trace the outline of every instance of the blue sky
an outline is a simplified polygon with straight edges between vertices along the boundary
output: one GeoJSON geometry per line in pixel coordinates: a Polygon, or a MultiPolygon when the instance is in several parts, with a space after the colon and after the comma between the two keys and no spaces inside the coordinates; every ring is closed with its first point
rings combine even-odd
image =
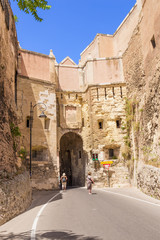
{"type": "Polygon", "coordinates": [[[95,37],[97,33],[109,34],[113,34],[129,12],[136,2],[136,0],[49,0],[49,4],[53,7],[49,10],[40,10],[39,15],[44,19],[41,23],[34,20],[33,16],[24,13],[18,9],[16,3],[11,0],[11,6],[14,14],[18,16],[19,21],[16,25],[18,37],[21,47],[25,49],[49,55],[50,49],[52,49],[58,63],[62,61],[67,55],[78,64],[80,58],[80,54],[90,43],[95,37]]]}

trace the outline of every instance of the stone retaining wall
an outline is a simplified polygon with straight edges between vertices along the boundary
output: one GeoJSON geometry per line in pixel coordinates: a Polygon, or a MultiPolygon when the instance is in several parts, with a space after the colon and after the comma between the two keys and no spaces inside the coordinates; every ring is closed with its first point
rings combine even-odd
{"type": "Polygon", "coordinates": [[[57,168],[52,165],[52,164],[45,162],[39,162],[32,164],[32,177],[31,182],[32,188],[40,190],[45,189],[47,190],[52,189],[57,189],[59,188],[58,177],[57,168]]]}
{"type": "Polygon", "coordinates": [[[31,199],[32,193],[31,187],[29,174],[26,172],[24,173],[16,176],[14,179],[5,181],[4,182],[0,182],[0,225],[1,225],[13,218],[27,209],[31,203],[31,199]]]}
{"type": "Polygon", "coordinates": [[[141,165],[141,167],[139,167],[137,174],[137,186],[141,191],[150,196],[155,198],[160,199],[160,169],[149,165],[141,165]]]}

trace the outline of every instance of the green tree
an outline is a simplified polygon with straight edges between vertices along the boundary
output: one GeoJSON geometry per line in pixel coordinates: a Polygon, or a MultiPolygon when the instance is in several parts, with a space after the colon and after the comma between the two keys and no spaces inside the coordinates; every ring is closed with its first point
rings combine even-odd
{"type": "Polygon", "coordinates": [[[43,19],[38,16],[37,9],[39,8],[44,10],[52,8],[50,7],[52,6],[48,5],[48,1],[44,0],[14,0],[12,1],[16,1],[19,8],[21,10],[28,14],[31,13],[36,20],[41,22],[43,19]]]}

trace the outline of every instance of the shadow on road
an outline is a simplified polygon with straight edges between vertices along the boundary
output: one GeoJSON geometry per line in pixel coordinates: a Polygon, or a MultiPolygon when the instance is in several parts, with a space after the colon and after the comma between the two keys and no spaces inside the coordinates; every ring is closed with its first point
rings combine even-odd
{"type": "MultiPolygon", "coordinates": [[[[44,230],[43,233],[37,232],[36,236],[36,240],[64,240],[62,239],[69,240],[101,240],[103,239],[96,236],[90,236],[78,235],[74,233],[71,231],[48,231],[44,233],[44,230]]],[[[30,237],[31,233],[29,232],[25,232],[20,234],[16,234],[10,233],[6,234],[6,232],[1,232],[0,237],[1,240],[29,240],[32,238],[30,237]]]]}
{"type": "MultiPolygon", "coordinates": [[[[63,194],[62,196],[63,191],[61,189],[59,190],[33,190],[32,197],[32,201],[31,205],[26,211],[30,210],[38,206],[40,206],[46,204],[50,199],[56,195],[58,195],[49,202],[51,202],[55,201],[60,200],[63,198],[63,194]]],[[[67,187],[67,190],[65,191],[74,190],[72,189],[76,189],[79,187],[67,187]]]]}
{"type": "Polygon", "coordinates": [[[62,193],[61,195],[60,190],[34,190],[33,193],[32,197],[32,201],[31,205],[26,211],[30,210],[38,206],[40,206],[45,204],[52,198],[54,198],[49,202],[58,201],[56,200],[61,200],[62,198],[62,193]],[[52,197],[56,196],[55,198],[52,197]]]}

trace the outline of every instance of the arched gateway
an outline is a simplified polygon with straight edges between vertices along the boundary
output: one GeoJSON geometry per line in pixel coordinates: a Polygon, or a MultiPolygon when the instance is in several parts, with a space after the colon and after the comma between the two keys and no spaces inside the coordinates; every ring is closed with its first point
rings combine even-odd
{"type": "Polygon", "coordinates": [[[68,178],[68,186],[84,186],[85,184],[85,155],[83,149],[83,143],[82,139],[78,134],[71,132],[65,134],[61,137],[60,144],[60,173],[61,175],[64,171],[65,172],[68,178]]]}

